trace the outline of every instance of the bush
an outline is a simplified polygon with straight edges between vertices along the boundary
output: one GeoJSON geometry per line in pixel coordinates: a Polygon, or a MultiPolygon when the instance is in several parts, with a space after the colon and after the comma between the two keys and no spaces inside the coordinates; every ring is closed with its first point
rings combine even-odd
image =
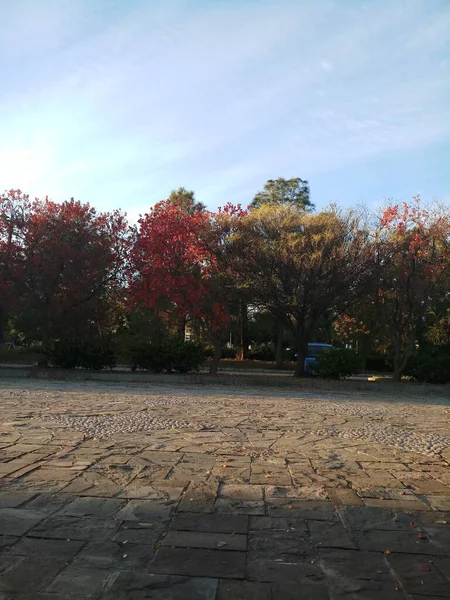
{"type": "Polygon", "coordinates": [[[330,349],[319,354],[317,358],[317,365],[315,369],[316,374],[321,377],[338,380],[344,377],[352,375],[358,372],[360,365],[360,358],[354,351],[345,349],[330,349]]]}
{"type": "Polygon", "coordinates": [[[49,362],[56,367],[70,369],[81,367],[94,370],[100,370],[104,368],[113,368],[116,364],[116,355],[110,338],[95,338],[72,340],[63,339],[53,340],[44,348],[44,354],[49,362]]]}
{"type": "MultiPolygon", "coordinates": [[[[222,350],[222,354],[221,358],[224,359],[236,359],[237,353],[236,349],[233,347],[225,346],[222,350]]],[[[213,352],[212,357],[214,353],[214,349],[213,352]]]]}
{"type": "Polygon", "coordinates": [[[393,370],[393,365],[392,358],[381,354],[374,354],[366,357],[365,363],[365,367],[366,371],[375,373],[392,372],[393,370]]]}
{"type": "Polygon", "coordinates": [[[438,347],[419,351],[409,359],[405,370],[404,374],[413,378],[418,381],[435,384],[444,384],[450,382],[450,351],[448,347],[438,347]]]}
{"type": "Polygon", "coordinates": [[[248,351],[247,358],[249,359],[265,361],[275,361],[275,356],[272,344],[268,343],[262,343],[258,344],[252,345],[252,348],[248,351]]]}
{"type": "Polygon", "coordinates": [[[198,370],[204,360],[204,355],[202,346],[194,342],[183,342],[173,338],[169,338],[156,342],[152,342],[140,340],[135,340],[131,342],[127,350],[127,359],[133,371],[138,367],[155,372],[173,372],[186,373],[193,370],[198,370]]]}
{"type": "Polygon", "coordinates": [[[42,357],[42,347],[38,344],[29,344],[31,345],[5,346],[0,347],[0,360],[2,361],[16,363],[37,363],[42,357]]]}
{"type": "MultiPolygon", "coordinates": [[[[236,359],[237,351],[235,347],[224,346],[222,349],[221,359],[236,359]]],[[[214,346],[208,343],[203,349],[203,354],[205,358],[214,358],[214,346]]]]}

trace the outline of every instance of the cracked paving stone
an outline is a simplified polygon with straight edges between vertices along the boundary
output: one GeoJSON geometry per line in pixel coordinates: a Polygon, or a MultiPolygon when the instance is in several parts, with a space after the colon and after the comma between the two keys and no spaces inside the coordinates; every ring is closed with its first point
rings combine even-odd
{"type": "Polygon", "coordinates": [[[445,598],[450,598],[450,583],[439,571],[429,557],[415,557],[413,558],[402,555],[391,554],[386,559],[398,577],[407,593],[412,594],[418,594],[426,596],[437,596],[445,598]]]}
{"type": "Polygon", "coordinates": [[[218,585],[218,580],[209,578],[199,578],[126,571],[122,571],[110,585],[107,592],[102,596],[102,600],[140,600],[144,598],[151,598],[155,600],[216,600],[218,585]]]}
{"type": "Polygon", "coordinates": [[[115,520],[134,521],[144,523],[152,523],[165,522],[169,521],[176,507],[177,503],[174,501],[144,500],[130,500],[115,516],[115,520]]]}
{"type": "Polygon", "coordinates": [[[248,518],[246,515],[228,514],[208,514],[186,513],[179,513],[174,518],[171,524],[172,530],[199,532],[205,532],[231,534],[246,534],[248,526],[248,518]]]}
{"type": "Polygon", "coordinates": [[[20,536],[25,534],[46,517],[46,513],[40,511],[12,508],[2,508],[0,511],[0,534],[7,535],[15,535],[20,536]]]}
{"type": "Polygon", "coordinates": [[[9,552],[11,548],[20,538],[19,536],[14,536],[0,535],[0,552],[9,552]]]}
{"type": "Polygon", "coordinates": [[[369,531],[353,531],[353,535],[360,549],[367,551],[377,551],[386,552],[386,551],[410,554],[418,554],[442,556],[446,553],[425,534],[418,532],[371,530],[369,531]]]}
{"type": "Polygon", "coordinates": [[[169,531],[161,542],[162,546],[213,549],[247,551],[247,536],[234,533],[230,534],[203,532],[173,531],[169,531]]]}
{"type": "Polygon", "coordinates": [[[257,516],[251,516],[250,521],[249,530],[254,531],[275,530],[288,532],[294,530],[302,535],[308,535],[308,530],[304,519],[291,514],[287,517],[257,516]]]}
{"type": "Polygon", "coordinates": [[[310,546],[308,533],[306,529],[295,529],[295,531],[287,530],[282,531],[274,529],[258,530],[250,531],[248,542],[248,557],[249,561],[264,559],[293,561],[294,562],[300,560],[300,558],[310,554],[310,546]]]}
{"type": "Polygon", "coordinates": [[[66,564],[66,560],[64,556],[60,557],[53,555],[49,557],[37,556],[16,556],[10,555],[6,557],[2,557],[2,568],[6,570],[0,573],[0,591],[11,592],[26,592],[33,589],[35,592],[43,590],[66,564]],[[5,562],[9,562],[9,565],[5,567],[5,562]]]}
{"type": "Polygon", "coordinates": [[[158,482],[156,483],[147,483],[141,479],[138,479],[129,484],[125,489],[118,494],[118,498],[156,500],[171,500],[176,501],[180,499],[185,488],[178,486],[173,486],[158,482]]]}
{"type": "Polygon", "coordinates": [[[356,579],[341,580],[340,578],[328,577],[327,582],[331,591],[331,596],[332,600],[376,600],[380,599],[387,600],[409,600],[409,597],[405,596],[397,582],[393,581],[389,583],[356,579]]]}
{"type": "Polygon", "coordinates": [[[245,552],[218,550],[195,549],[181,548],[160,548],[148,568],[151,572],[158,573],[193,576],[240,579],[244,578],[246,557],[245,552]]]}
{"type": "Polygon", "coordinates": [[[189,485],[189,487],[181,501],[179,507],[179,511],[196,512],[202,512],[209,513],[213,512],[214,506],[216,500],[219,483],[216,481],[203,484],[203,483],[196,484],[194,483],[189,485]]]}
{"type": "Polygon", "coordinates": [[[36,557],[57,557],[65,562],[74,558],[84,545],[84,541],[53,539],[44,539],[28,537],[23,537],[9,551],[9,555],[36,557]]]}
{"type": "Polygon", "coordinates": [[[383,554],[379,553],[364,552],[352,550],[322,548],[318,550],[317,559],[317,563],[325,574],[330,577],[336,577],[342,580],[362,579],[365,580],[376,580],[382,582],[392,582],[392,572],[383,554]]]}
{"type": "Polygon", "coordinates": [[[60,515],[69,516],[76,516],[97,517],[105,519],[112,517],[116,513],[124,506],[126,502],[117,499],[92,497],[81,497],[74,500],[59,512],[60,515]]]}
{"type": "Polygon", "coordinates": [[[438,527],[434,528],[428,527],[424,529],[426,532],[435,543],[438,546],[445,552],[450,555],[450,527],[444,529],[438,527]]]}
{"type": "Polygon", "coordinates": [[[216,600],[272,600],[271,589],[271,585],[267,583],[254,582],[238,580],[221,580],[219,586],[218,595],[216,600]]]}
{"type": "Polygon", "coordinates": [[[301,518],[307,520],[339,521],[339,518],[332,503],[324,501],[311,501],[297,500],[294,498],[282,498],[268,499],[268,512],[270,516],[279,517],[292,517],[301,518]]]}
{"type": "Polygon", "coordinates": [[[36,510],[44,513],[48,516],[59,511],[75,499],[75,498],[67,494],[55,494],[41,493],[35,497],[22,506],[28,510],[36,510]]]}
{"type": "Polygon", "coordinates": [[[256,485],[244,485],[226,484],[222,485],[219,491],[219,497],[221,498],[237,500],[257,500],[255,501],[263,500],[263,490],[262,486],[256,485]]]}
{"type": "Polygon", "coordinates": [[[357,549],[357,546],[355,542],[349,535],[347,531],[342,524],[337,522],[315,521],[308,521],[307,523],[310,530],[312,543],[318,548],[334,548],[357,549]]]}
{"type": "Polygon", "coordinates": [[[149,545],[132,543],[125,543],[116,541],[106,542],[88,542],[78,554],[72,564],[78,568],[87,568],[113,570],[135,570],[144,569],[154,555],[154,550],[153,545],[149,545]]]}
{"type": "Polygon", "coordinates": [[[300,582],[302,583],[286,584],[279,583],[277,584],[272,584],[272,600],[297,600],[303,598],[306,600],[329,600],[330,598],[328,586],[325,582],[320,582],[313,584],[306,583],[300,582]]]}
{"type": "Polygon", "coordinates": [[[103,569],[99,569],[83,567],[77,567],[73,563],[60,572],[46,590],[51,593],[64,593],[87,598],[97,597],[101,592],[106,591],[115,580],[118,575],[117,571],[110,571],[103,569]]]}
{"type": "Polygon", "coordinates": [[[50,517],[29,532],[28,535],[34,537],[79,540],[94,540],[99,541],[111,539],[116,533],[120,525],[120,521],[109,519],[70,517],[54,515],[50,517]]]}
{"type": "Polygon", "coordinates": [[[142,523],[130,521],[124,521],[115,535],[113,536],[112,541],[126,544],[130,543],[137,544],[154,546],[165,530],[165,525],[163,522],[151,523],[142,523]]]}
{"type": "Polygon", "coordinates": [[[254,581],[278,583],[296,582],[300,585],[317,585],[322,587],[324,583],[324,578],[319,567],[305,560],[303,556],[290,555],[289,557],[272,560],[270,559],[262,559],[248,560],[246,574],[248,579],[254,581]]]}
{"type": "Polygon", "coordinates": [[[215,502],[214,510],[218,513],[244,514],[251,515],[265,515],[265,505],[263,501],[257,501],[235,500],[220,498],[215,502]]]}
{"type": "Polygon", "coordinates": [[[346,506],[339,509],[340,515],[346,527],[357,530],[377,530],[410,531],[414,524],[417,526],[410,514],[402,511],[396,511],[390,509],[375,507],[346,506]]]}
{"type": "Polygon", "coordinates": [[[13,492],[10,491],[6,492],[0,492],[0,509],[5,508],[15,508],[20,506],[28,501],[36,495],[36,493],[32,491],[27,491],[13,492]]]}

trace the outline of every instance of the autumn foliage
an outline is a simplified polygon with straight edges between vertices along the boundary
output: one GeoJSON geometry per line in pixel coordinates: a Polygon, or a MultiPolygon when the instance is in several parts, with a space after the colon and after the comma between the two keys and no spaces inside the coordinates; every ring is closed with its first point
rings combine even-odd
{"type": "Polygon", "coordinates": [[[130,256],[130,296],[132,302],[162,309],[169,313],[174,310],[183,325],[188,320],[198,321],[211,338],[217,337],[228,320],[224,291],[220,283],[221,277],[219,257],[213,245],[213,215],[205,211],[189,211],[185,202],[164,201],[157,204],[145,215],[139,221],[134,243],[130,256]]]}
{"type": "Polygon", "coordinates": [[[89,205],[72,200],[57,204],[48,199],[31,201],[17,191],[8,193],[2,218],[1,250],[2,254],[2,287],[4,300],[11,310],[29,329],[34,327],[34,335],[45,341],[55,336],[89,330],[101,331],[107,324],[108,313],[119,299],[128,247],[128,226],[124,216],[118,211],[111,213],[99,213],[89,205]]]}
{"type": "MultiPolygon", "coordinates": [[[[376,218],[356,209],[344,211],[335,206],[315,212],[309,200],[307,181],[297,179],[271,181],[248,210],[230,202],[213,213],[195,200],[194,193],[179,187],[167,199],[154,205],[131,227],[121,211],[100,213],[90,205],[72,199],[58,204],[47,198],[33,200],[17,189],[0,195],[0,324],[7,327],[8,335],[58,349],[60,365],[72,356],[95,354],[97,365],[117,350],[104,343],[111,338],[119,349],[126,344],[136,353],[159,347],[182,349],[187,330],[194,342],[213,347],[215,370],[225,343],[239,340],[248,347],[249,323],[254,327],[261,314],[277,333],[261,333],[268,354],[275,345],[283,352],[283,339],[297,355],[297,375],[303,375],[304,358],[309,341],[331,341],[360,348],[370,347],[394,363],[395,377],[399,379],[412,355],[435,340],[449,340],[450,288],[450,218],[448,209],[436,204],[426,208],[417,197],[409,203],[389,204],[376,218]],[[138,339],[146,343],[142,347],[135,346],[138,339]]],[[[69,364],[86,364],[85,358],[69,360],[69,364]]]]}
{"type": "Polygon", "coordinates": [[[375,263],[373,267],[375,288],[375,298],[378,317],[391,340],[394,354],[395,375],[398,379],[415,347],[418,328],[431,304],[439,293],[442,277],[448,269],[449,261],[448,243],[450,231],[449,215],[439,210],[427,210],[421,206],[420,198],[416,197],[411,204],[395,204],[386,208],[381,215],[375,232],[374,249],[375,263]]]}

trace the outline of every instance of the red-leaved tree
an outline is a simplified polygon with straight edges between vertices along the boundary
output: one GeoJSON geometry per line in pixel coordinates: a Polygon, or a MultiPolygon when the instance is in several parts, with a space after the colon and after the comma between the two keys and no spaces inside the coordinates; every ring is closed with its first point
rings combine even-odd
{"type": "Polygon", "coordinates": [[[48,199],[31,201],[16,191],[15,200],[21,211],[16,210],[15,229],[12,230],[11,220],[3,217],[2,252],[8,254],[7,265],[3,265],[2,271],[6,273],[7,287],[15,293],[17,312],[36,337],[46,342],[53,337],[78,335],[85,331],[101,332],[109,317],[114,304],[122,299],[124,284],[124,269],[129,241],[128,226],[124,215],[117,211],[110,213],[98,213],[91,205],[72,200],[61,203],[52,202],[48,199]]]}
{"type": "Polygon", "coordinates": [[[384,328],[386,338],[391,342],[394,358],[394,379],[398,381],[415,347],[418,326],[429,307],[438,288],[441,275],[448,266],[448,243],[450,228],[449,217],[437,208],[427,209],[421,206],[420,198],[416,197],[411,204],[406,203],[391,205],[384,210],[379,220],[376,230],[374,248],[375,263],[374,268],[376,295],[376,304],[379,326],[384,328]]]}
{"type": "Polygon", "coordinates": [[[174,201],[160,201],[146,214],[140,218],[131,255],[130,282],[131,299],[136,303],[154,307],[164,306],[176,310],[180,336],[184,335],[184,327],[187,319],[199,322],[204,331],[215,348],[215,354],[211,370],[212,374],[216,372],[223,340],[223,331],[229,319],[227,304],[227,280],[220,251],[220,232],[214,225],[214,217],[210,212],[187,210],[185,203],[174,201]]]}

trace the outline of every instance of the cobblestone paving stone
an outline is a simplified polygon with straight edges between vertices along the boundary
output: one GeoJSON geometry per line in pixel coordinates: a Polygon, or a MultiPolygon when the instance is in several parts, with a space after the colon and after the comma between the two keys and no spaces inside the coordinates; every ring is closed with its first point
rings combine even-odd
{"type": "Polygon", "coordinates": [[[450,598],[450,398],[393,396],[360,392],[336,393],[303,390],[230,388],[207,386],[155,386],[26,382],[0,383],[0,600],[159,599],[189,600],[390,599],[428,600],[450,598]]]}

